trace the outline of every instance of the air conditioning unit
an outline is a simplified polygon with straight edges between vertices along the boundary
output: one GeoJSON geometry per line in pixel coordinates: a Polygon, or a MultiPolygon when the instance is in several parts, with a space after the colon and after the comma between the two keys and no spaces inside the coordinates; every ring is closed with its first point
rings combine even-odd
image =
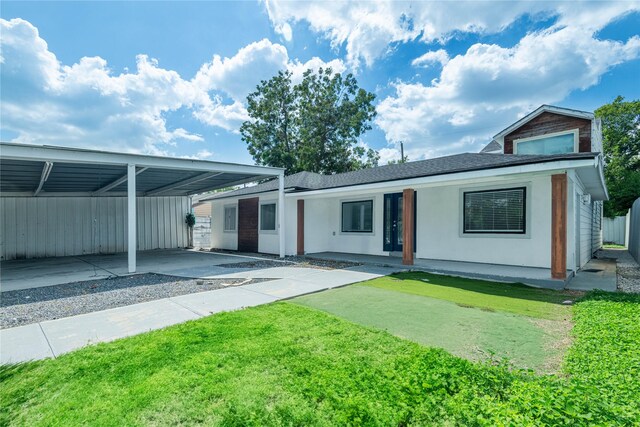
{"type": "Polygon", "coordinates": [[[586,205],[591,203],[591,195],[589,194],[583,194],[582,196],[581,194],[581,199],[582,203],[586,205]]]}

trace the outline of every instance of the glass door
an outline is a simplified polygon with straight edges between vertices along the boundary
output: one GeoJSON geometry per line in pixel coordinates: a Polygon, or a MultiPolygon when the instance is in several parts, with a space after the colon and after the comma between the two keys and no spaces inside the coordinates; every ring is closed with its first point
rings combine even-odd
{"type": "MultiPolygon", "coordinates": [[[[403,249],[403,193],[398,193],[384,194],[384,211],[383,250],[391,252],[401,252],[403,249]]],[[[415,223],[415,211],[414,209],[414,225],[415,223]]],[[[414,243],[415,241],[415,227],[414,229],[414,243]]],[[[415,200],[414,205],[415,208],[415,200]]]]}

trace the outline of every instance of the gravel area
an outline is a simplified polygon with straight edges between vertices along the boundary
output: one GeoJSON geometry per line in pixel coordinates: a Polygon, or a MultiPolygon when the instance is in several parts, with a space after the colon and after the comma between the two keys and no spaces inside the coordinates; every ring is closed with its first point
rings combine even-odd
{"type": "Polygon", "coordinates": [[[617,259],[617,285],[619,290],[623,292],[636,293],[640,293],[640,265],[633,258],[628,251],[624,251],[617,259]]]}
{"type": "Polygon", "coordinates": [[[141,274],[105,279],[84,281],[30,289],[4,292],[0,293],[0,329],[12,327],[118,307],[175,296],[218,289],[273,279],[213,279],[199,280],[156,274],[141,274]]]}
{"type": "Polygon", "coordinates": [[[640,266],[630,254],[627,250],[619,249],[604,249],[598,252],[598,258],[611,258],[616,259],[617,267],[617,287],[619,291],[630,293],[640,293],[640,266]]]}
{"type": "Polygon", "coordinates": [[[320,259],[304,256],[286,256],[284,260],[280,259],[277,255],[266,254],[243,253],[222,249],[212,248],[207,251],[226,254],[234,254],[258,257],[262,259],[240,263],[236,263],[222,264],[217,266],[232,268],[267,268],[283,266],[293,266],[307,268],[328,269],[326,270],[337,269],[341,269],[363,265],[362,263],[347,261],[320,259]]]}

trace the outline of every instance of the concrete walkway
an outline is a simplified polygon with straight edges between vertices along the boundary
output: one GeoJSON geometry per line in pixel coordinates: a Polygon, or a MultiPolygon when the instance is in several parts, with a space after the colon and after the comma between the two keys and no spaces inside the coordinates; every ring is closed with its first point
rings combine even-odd
{"type": "MultiPolygon", "coordinates": [[[[568,270],[569,277],[565,280],[552,279],[550,269],[533,267],[515,266],[458,261],[436,260],[416,258],[410,267],[414,270],[420,270],[428,272],[486,280],[511,283],[516,282],[523,283],[531,286],[555,289],[563,289],[571,277],[568,270]]],[[[385,256],[331,252],[307,254],[311,258],[344,261],[352,261],[370,265],[406,268],[402,263],[402,257],[396,256],[385,256]]]]}
{"type": "Polygon", "coordinates": [[[566,289],[588,291],[598,289],[611,292],[615,292],[617,289],[616,259],[594,258],[588,261],[582,269],[578,270],[574,278],[567,284],[566,289]]]}
{"type": "Polygon", "coordinates": [[[0,363],[14,363],[57,356],[90,344],[109,341],[169,326],[224,311],[230,311],[263,304],[371,279],[390,274],[399,269],[370,266],[360,266],[341,270],[326,270],[292,267],[279,267],[257,270],[247,273],[231,273],[225,277],[234,277],[240,274],[244,277],[280,277],[281,279],[163,299],[65,318],[42,322],[8,329],[0,330],[0,363]]]}

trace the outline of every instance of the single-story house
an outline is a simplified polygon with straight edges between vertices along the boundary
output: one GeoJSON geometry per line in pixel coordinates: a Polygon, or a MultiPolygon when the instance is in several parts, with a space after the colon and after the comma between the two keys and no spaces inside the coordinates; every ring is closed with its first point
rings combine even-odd
{"type": "Polygon", "coordinates": [[[302,172],[286,177],[284,181],[284,204],[279,198],[277,180],[214,195],[210,199],[212,206],[211,247],[249,252],[282,254],[280,235],[284,234],[284,253],[288,255],[333,252],[387,256],[402,256],[404,264],[412,264],[415,259],[461,261],[512,266],[547,268],[552,279],[565,279],[584,266],[601,245],[602,202],[608,198],[603,173],[602,141],[600,123],[592,113],[543,105],[497,134],[481,153],[467,153],[330,175],[302,172]],[[285,222],[279,222],[279,211],[284,208],[285,222]]]}

